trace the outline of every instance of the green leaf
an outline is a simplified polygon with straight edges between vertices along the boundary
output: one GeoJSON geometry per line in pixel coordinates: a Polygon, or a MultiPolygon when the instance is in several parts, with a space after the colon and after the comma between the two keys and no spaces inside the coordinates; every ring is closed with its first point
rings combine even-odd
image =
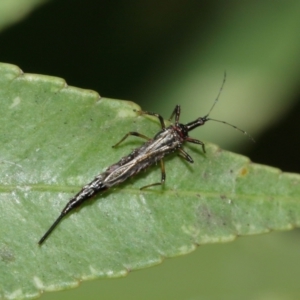
{"type": "Polygon", "coordinates": [[[159,167],[155,166],[90,201],[64,219],[40,248],[37,242],[57,217],[71,196],[98,174],[140,145],[143,141],[136,137],[130,137],[116,149],[110,148],[129,131],[137,131],[151,137],[160,130],[159,123],[155,117],[138,116],[133,110],[139,108],[135,103],[102,98],[95,92],[67,86],[63,79],[48,76],[25,74],[16,66],[0,63],[1,139],[0,161],[1,165],[0,208],[0,298],[33,298],[43,291],[57,290],[77,286],[79,281],[96,278],[118,277],[127,275],[129,271],[158,264],[166,257],[173,257],[191,252],[200,244],[229,241],[240,235],[258,234],[272,230],[285,230],[300,225],[300,175],[283,173],[277,169],[251,163],[246,157],[220,150],[217,146],[206,143],[206,154],[196,145],[184,146],[196,163],[190,164],[172,154],[165,159],[167,176],[165,187],[153,187],[140,192],[139,187],[161,180],[159,167]]]}

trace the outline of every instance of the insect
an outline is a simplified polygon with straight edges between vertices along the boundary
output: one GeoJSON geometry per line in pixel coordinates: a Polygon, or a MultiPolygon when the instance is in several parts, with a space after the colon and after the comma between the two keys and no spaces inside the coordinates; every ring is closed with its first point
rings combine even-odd
{"type": "Polygon", "coordinates": [[[144,135],[137,132],[128,132],[118,143],[113,146],[115,148],[129,136],[136,136],[147,140],[143,145],[136,149],[116,163],[107,168],[104,172],[95,177],[91,182],[86,185],[73,197],[69,201],[62,211],[57,219],[39,241],[38,244],[41,245],[47,238],[61,220],[75,208],[79,206],[84,202],[97,194],[105,191],[114,186],[123,182],[134,175],[154,164],[160,161],[161,173],[161,181],[144,186],[141,190],[154,186],[164,184],[166,177],[165,168],[163,159],[166,155],[176,151],[189,163],[193,163],[193,159],[181,146],[186,142],[200,145],[205,153],[205,145],[202,141],[189,137],[189,132],[198,127],[204,125],[207,121],[212,120],[226,124],[242,132],[254,141],[252,137],[246,132],[229,123],[222,121],[209,118],[209,115],[218,101],[226,79],[226,73],[225,73],[222,85],[217,96],[212,106],[207,115],[200,117],[193,121],[186,124],[179,123],[181,108],[177,104],[171,115],[170,122],[175,115],[175,124],[166,127],[163,117],[158,114],[146,111],[135,111],[140,115],[149,115],[157,117],[160,123],[162,129],[151,139],[144,135]]]}

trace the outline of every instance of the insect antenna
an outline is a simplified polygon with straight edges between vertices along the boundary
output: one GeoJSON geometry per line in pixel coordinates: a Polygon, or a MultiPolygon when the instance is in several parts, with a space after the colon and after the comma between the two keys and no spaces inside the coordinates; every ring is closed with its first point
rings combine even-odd
{"type": "Polygon", "coordinates": [[[213,104],[208,113],[202,118],[206,121],[205,122],[209,120],[215,121],[221,123],[228,125],[241,132],[245,135],[251,140],[254,142],[255,142],[254,138],[249,134],[245,131],[241,129],[236,126],[224,121],[215,119],[209,118],[208,117],[218,101],[221,93],[223,89],[226,79],[226,72],[225,70],[223,81],[220,89],[219,90],[218,94],[213,104]]]}
{"type": "Polygon", "coordinates": [[[221,87],[222,88],[220,88],[217,96],[214,102],[209,111],[205,116],[204,119],[208,119],[207,118],[210,114],[213,109],[218,101],[221,93],[225,84],[226,78],[226,72],[225,70],[224,75],[223,81],[221,87]]]}
{"type": "Polygon", "coordinates": [[[227,122],[215,119],[208,118],[205,120],[210,120],[214,121],[228,125],[241,132],[245,135],[251,140],[255,143],[255,141],[253,137],[245,131],[239,128],[238,127],[227,122]]]}

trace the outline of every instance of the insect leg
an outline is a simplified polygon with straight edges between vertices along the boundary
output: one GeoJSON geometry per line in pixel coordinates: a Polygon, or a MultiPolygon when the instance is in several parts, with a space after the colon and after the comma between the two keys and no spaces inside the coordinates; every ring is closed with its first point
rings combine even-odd
{"type": "Polygon", "coordinates": [[[111,147],[115,148],[116,147],[122,142],[129,136],[131,135],[133,136],[137,136],[143,138],[147,140],[151,139],[146,136],[137,132],[130,132],[128,133],[116,144],[111,147]]]}
{"type": "Polygon", "coordinates": [[[192,163],[194,162],[191,156],[181,148],[178,148],[179,152],[180,152],[179,155],[181,156],[187,161],[191,163],[192,163]]]}
{"type": "Polygon", "coordinates": [[[159,119],[162,129],[165,129],[166,127],[165,122],[164,124],[164,120],[162,116],[156,113],[146,111],[138,110],[140,111],[134,110],[136,112],[141,115],[147,114],[145,115],[151,115],[157,117],[159,119]]]}
{"type": "Polygon", "coordinates": [[[184,139],[186,140],[185,141],[192,143],[201,145],[204,153],[206,153],[205,149],[205,145],[202,141],[188,137],[184,139]]]}
{"type": "Polygon", "coordinates": [[[152,186],[160,185],[164,184],[166,178],[165,167],[164,162],[161,158],[160,162],[161,164],[161,182],[154,183],[149,185],[144,186],[141,188],[139,189],[142,190],[152,186]]]}
{"type": "Polygon", "coordinates": [[[176,124],[180,122],[179,121],[181,110],[180,105],[176,105],[176,106],[171,115],[169,119],[170,122],[174,116],[175,114],[175,122],[176,124]]]}

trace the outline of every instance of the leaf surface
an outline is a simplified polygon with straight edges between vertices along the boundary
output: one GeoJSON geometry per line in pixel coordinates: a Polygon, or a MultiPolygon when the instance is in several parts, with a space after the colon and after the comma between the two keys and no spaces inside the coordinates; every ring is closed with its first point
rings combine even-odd
{"type": "Polygon", "coordinates": [[[167,177],[165,187],[155,187],[140,191],[140,187],[160,180],[160,166],[154,166],[105,193],[94,198],[63,220],[43,245],[39,247],[37,242],[57,217],[70,198],[97,175],[144,142],[136,137],[130,137],[116,149],[110,148],[129,131],[137,131],[151,137],[159,131],[159,123],[155,117],[138,116],[133,110],[140,108],[132,102],[101,98],[96,92],[70,87],[62,79],[48,76],[25,74],[16,66],[0,63],[1,145],[0,154],[1,172],[0,201],[0,298],[33,298],[43,291],[56,290],[72,287],[87,279],[125,276],[129,271],[158,264],[165,258],[185,254],[192,251],[200,244],[230,241],[237,236],[262,233],[272,230],[286,230],[300,225],[300,177],[296,174],[283,173],[277,169],[251,163],[248,158],[222,150],[214,145],[206,143],[206,154],[196,145],[186,145],[185,149],[193,158],[196,163],[190,164],[175,155],[171,155],[165,159],[167,177]]]}

